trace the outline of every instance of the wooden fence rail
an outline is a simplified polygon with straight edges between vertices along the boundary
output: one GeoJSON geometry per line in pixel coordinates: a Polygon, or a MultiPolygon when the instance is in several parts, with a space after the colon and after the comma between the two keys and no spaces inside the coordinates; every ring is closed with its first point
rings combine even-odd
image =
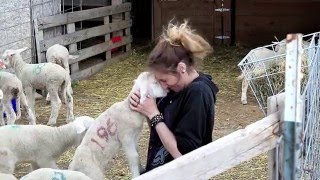
{"type": "Polygon", "coordinates": [[[79,55],[78,59],[70,60],[69,62],[71,70],[71,76],[72,80],[77,80],[85,78],[101,70],[103,66],[107,64],[106,62],[91,63],[91,67],[84,69],[80,69],[79,64],[82,61],[91,57],[104,53],[106,53],[105,57],[106,61],[111,61],[112,58],[120,59],[118,57],[125,57],[131,49],[132,37],[130,33],[130,27],[133,25],[129,15],[131,10],[131,3],[124,3],[120,0],[112,0],[112,5],[108,6],[85,10],[65,13],[52,16],[38,18],[34,20],[35,31],[38,62],[46,62],[45,55],[46,50],[51,46],[55,44],[59,44],[68,47],[70,54],[79,55]],[[67,27],[67,34],[60,35],[49,39],[44,39],[44,34],[47,28],[58,27],[63,25],[67,27]],[[97,19],[95,18],[101,18],[103,25],[96,26],[76,31],[75,23],[87,20],[97,19]],[[94,45],[80,49],[77,45],[78,43],[98,36],[105,36],[104,42],[99,39],[94,45]],[[111,55],[111,50],[115,49],[122,51],[114,56],[111,55]],[[117,37],[118,41],[116,42],[112,40],[113,37],[117,37]]]}

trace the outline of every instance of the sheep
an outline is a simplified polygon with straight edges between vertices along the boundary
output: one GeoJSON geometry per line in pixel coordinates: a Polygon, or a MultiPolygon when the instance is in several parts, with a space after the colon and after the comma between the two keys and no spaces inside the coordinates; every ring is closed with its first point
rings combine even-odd
{"type": "Polygon", "coordinates": [[[63,153],[71,147],[74,146],[78,146],[81,142],[85,133],[93,123],[93,118],[86,116],[76,117],[75,121],[69,123],[58,127],[54,127],[43,125],[9,125],[0,127],[0,150],[5,149],[4,154],[5,156],[9,156],[6,161],[1,161],[0,166],[0,173],[12,174],[14,171],[16,163],[27,162],[31,163],[31,168],[34,170],[40,168],[52,168],[57,169],[56,160],[63,153]]]}
{"type": "Polygon", "coordinates": [[[3,180],[18,180],[14,175],[10,174],[8,174],[0,173],[0,179],[3,180]]]}
{"type": "Polygon", "coordinates": [[[71,86],[71,81],[70,76],[65,69],[58,65],[53,63],[27,64],[21,57],[20,53],[28,48],[23,48],[16,50],[7,50],[3,53],[3,57],[6,58],[4,62],[14,69],[15,73],[22,83],[25,92],[27,97],[28,103],[32,110],[35,115],[35,108],[34,110],[35,100],[35,89],[47,90],[49,92],[51,99],[51,114],[49,120],[47,124],[52,125],[56,124],[56,120],[58,116],[61,105],[61,101],[58,94],[60,93],[61,98],[67,106],[67,123],[74,119],[73,110],[73,98],[69,89],[68,86],[71,86]]]}
{"type": "MultiPolygon", "coordinates": [[[[47,49],[46,54],[46,58],[48,63],[49,62],[57,64],[61,66],[66,70],[68,74],[70,74],[69,65],[69,60],[73,60],[78,58],[80,56],[76,55],[70,55],[68,49],[65,47],[59,44],[55,44],[53,45],[47,49]]],[[[46,99],[48,101],[50,100],[50,96],[48,93],[46,99]]],[[[71,95],[73,92],[71,86],[71,85],[67,88],[70,88],[71,95]]]]}
{"type": "Polygon", "coordinates": [[[91,178],[90,178],[81,172],[68,170],[61,170],[49,168],[42,168],[37,170],[36,170],[20,178],[22,179],[19,180],[55,180],[53,179],[60,180],[91,180],[91,178]]]}
{"type": "Polygon", "coordinates": [[[138,176],[143,171],[137,151],[138,145],[137,146],[138,136],[142,129],[144,120],[147,118],[139,113],[130,109],[129,104],[129,98],[133,91],[139,90],[141,95],[141,103],[145,99],[148,94],[153,98],[166,96],[167,90],[163,89],[157,81],[152,73],[146,72],[142,72],[137,78],[131,91],[128,97],[122,101],[114,104],[96,118],[94,125],[91,126],[87,132],[82,142],[75,151],[75,154],[69,166],[69,169],[82,172],[95,180],[103,180],[104,178],[103,172],[107,168],[107,164],[118,150],[120,146],[123,148],[128,160],[131,172],[133,177],[138,176]]]}
{"type": "Polygon", "coordinates": [[[2,115],[4,111],[5,113],[6,111],[7,119],[7,124],[14,124],[16,119],[20,119],[21,115],[20,103],[27,114],[27,118],[29,122],[29,124],[35,124],[35,117],[32,111],[28,105],[25,94],[24,94],[21,81],[19,80],[17,76],[8,72],[2,71],[0,71],[0,89],[1,89],[3,93],[3,97],[0,106],[0,114],[1,116],[0,121],[0,125],[5,125],[4,120],[2,115]],[[16,99],[17,114],[15,114],[14,110],[11,104],[11,99],[16,99]]]}
{"type": "MultiPolygon", "coordinates": [[[[281,70],[285,71],[285,61],[274,61],[275,56],[278,56],[285,55],[286,51],[286,39],[283,40],[279,42],[272,42],[274,51],[269,49],[265,47],[256,48],[253,54],[251,54],[251,57],[247,57],[249,60],[248,64],[249,63],[253,63],[249,59],[255,60],[260,60],[270,58],[270,61],[265,61],[258,64],[256,62],[256,66],[253,70],[250,75],[253,77],[258,77],[264,75],[266,69],[270,68],[271,66],[276,64],[279,65],[281,70]]],[[[247,81],[244,76],[245,76],[243,72],[237,78],[238,80],[242,80],[242,86],[241,101],[243,105],[247,104],[247,90],[249,85],[247,81]]],[[[304,51],[302,58],[302,65],[303,67],[307,65],[307,53],[304,51]]],[[[311,43],[307,41],[303,41],[303,48],[309,47],[311,43]]],[[[303,77],[305,73],[303,68],[302,71],[302,77],[303,77]]]]}

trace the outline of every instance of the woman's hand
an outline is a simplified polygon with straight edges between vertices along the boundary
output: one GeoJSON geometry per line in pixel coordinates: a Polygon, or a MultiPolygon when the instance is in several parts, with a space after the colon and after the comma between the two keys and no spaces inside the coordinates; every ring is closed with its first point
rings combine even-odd
{"type": "Polygon", "coordinates": [[[156,115],[160,113],[157,107],[155,99],[148,96],[147,97],[145,101],[140,104],[140,93],[137,91],[132,93],[129,100],[130,102],[130,107],[131,109],[141,113],[150,119],[156,115]]]}

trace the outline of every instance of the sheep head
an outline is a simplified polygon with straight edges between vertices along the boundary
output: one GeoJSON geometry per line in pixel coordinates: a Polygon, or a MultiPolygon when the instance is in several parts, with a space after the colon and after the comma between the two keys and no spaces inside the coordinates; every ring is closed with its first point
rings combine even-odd
{"type": "Polygon", "coordinates": [[[11,49],[5,50],[3,54],[2,55],[3,59],[4,57],[4,61],[3,61],[6,66],[14,67],[15,62],[16,63],[14,59],[12,57],[15,55],[19,54],[28,49],[29,48],[25,47],[23,48],[22,48],[14,50],[11,49]]]}
{"type": "Polygon", "coordinates": [[[141,95],[140,102],[141,103],[146,99],[148,95],[151,97],[155,98],[167,96],[168,90],[163,88],[162,87],[160,84],[156,79],[153,73],[149,72],[142,72],[137,78],[134,85],[133,90],[137,90],[140,91],[140,97],[141,95]]]}

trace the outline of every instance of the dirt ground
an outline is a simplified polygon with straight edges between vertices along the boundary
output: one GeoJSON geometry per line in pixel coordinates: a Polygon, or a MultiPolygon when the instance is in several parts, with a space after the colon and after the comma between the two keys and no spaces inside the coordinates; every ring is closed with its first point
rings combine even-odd
{"type": "MultiPolygon", "coordinates": [[[[248,105],[242,105],[240,101],[241,87],[241,83],[235,79],[241,73],[237,66],[238,62],[248,53],[248,49],[236,47],[222,47],[216,49],[212,56],[204,60],[202,71],[212,75],[215,83],[219,86],[220,90],[217,97],[215,125],[213,134],[213,138],[216,139],[242,128],[251,123],[259,119],[263,116],[251,92],[249,94],[248,105]]],[[[87,79],[75,83],[73,87],[74,93],[74,113],[76,116],[87,115],[96,117],[115,102],[123,100],[128,94],[133,84],[133,80],[140,72],[144,70],[147,56],[150,51],[150,47],[144,47],[146,48],[134,49],[128,58],[112,64],[108,66],[101,72],[87,79]]],[[[217,176],[211,179],[267,179],[267,166],[266,155],[264,154],[240,165],[217,176]]],[[[130,179],[131,176],[124,155],[122,151],[109,163],[110,167],[106,174],[107,179],[130,179]]],[[[45,124],[48,120],[50,113],[50,107],[43,99],[36,102],[36,114],[38,123],[45,124]]],[[[149,131],[146,123],[140,137],[139,151],[143,164],[145,164],[147,151],[148,137],[149,131]]],[[[74,152],[74,148],[64,154],[58,161],[59,167],[64,169],[68,167],[74,152]]],[[[28,164],[21,164],[16,167],[15,176],[20,177],[28,172],[28,164]]],[[[66,111],[64,106],[62,106],[58,120],[58,126],[64,124],[66,111]]],[[[17,123],[26,123],[24,118],[17,123]]]]}

